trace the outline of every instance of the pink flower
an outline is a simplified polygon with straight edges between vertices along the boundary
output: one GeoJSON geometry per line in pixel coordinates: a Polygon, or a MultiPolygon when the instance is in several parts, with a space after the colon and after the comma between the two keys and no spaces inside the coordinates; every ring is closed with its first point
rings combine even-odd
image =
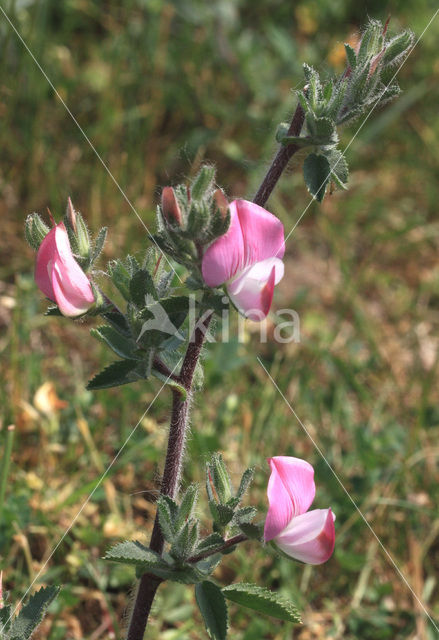
{"type": "Polygon", "coordinates": [[[313,501],[315,494],[314,471],[313,467],[305,461],[297,458],[284,456],[277,456],[268,459],[271,470],[267,491],[269,507],[265,523],[264,534],[265,541],[273,540],[278,547],[286,554],[302,562],[310,564],[320,564],[326,562],[333,553],[335,541],[334,515],[330,509],[322,509],[308,510],[313,501]]]}
{"type": "Polygon", "coordinates": [[[37,285],[46,296],[57,304],[62,314],[71,317],[75,317],[85,313],[95,302],[93,291],[89,279],[76,261],[72,253],[66,229],[62,222],[50,230],[42,242],[36,256],[35,279],[37,285]]]}
{"type": "Polygon", "coordinates": [[[283,277],[284,267],[282,260],[285,251],[284,228],[280,220],[261,207],[245,200],[235,200],[229,204],[231,222],[228,231],[212,243],[204,253],[202,264],[202,273],[205,283],[210,287],[216,287],[225,283],[229,297],[238,309],[247,317],[253,320],[262,320],[268,313],[272,302],[274,287],[283,277]]]}

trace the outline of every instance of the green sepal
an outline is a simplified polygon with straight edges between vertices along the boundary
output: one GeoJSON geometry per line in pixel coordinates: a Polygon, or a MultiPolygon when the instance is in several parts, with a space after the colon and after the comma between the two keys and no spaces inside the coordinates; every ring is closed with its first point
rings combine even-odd
{"type": "Polygon", "coordinates": [[[221,504],[226,504],[232,496],[232,485],[230,477],[222,457],[220,453],[215,453],[212,457],[208,464],[208,471],[219,500],[221,504]]]}
{"type": "Polygon", "coordinates": [[[225,597],[235,603],[259,612],[265,615],[271,616],[281,620],[296,623],[301,623],[300,615],[296,607],[290,602],[276,593],[254,584],[244,583],[235,583],[223,588],[222,592],[225,597]]]}
{"type": "Polygon", "coordinates": [[[410,31],[404,31],[396,36],[391,40],[386,45],[382,60],[382,65],[385,66],[391,65],[392,66],[396,65],[401,59],[401,58],[413,44],[414,38],[414,34],[410,31]]]}
{"type": "Polygon", "coordinates": [[[142,377],[136,370],[139,365],[139,360],[128,360],[128,359],[113,362],[89,381],[86,388],[89,390],[95,390],[115,387],[130,383],[138,380],[142,377]]]}
{"type": "Polygon", "coordinates": [[[214,167],[210,165],[203,165],[197,175],[193,181],[191,187],[191,198],[195,200],[200,200],[207,196],[212,189],[214,185],[215,175],[216,172],[214,167]]]}
{"type": "Polygon", "coordinates": [[[248,489],[253,479],[255,468],[251,467],[244,471],[241,479],[239,487],[236,493],[236,498],[238,498],[238,502],[240,502],[248,489]]]}
{"type": "Polygon", "coordinates": [[[327,184],[330,178],[330,167],[329,162],[325,156],[312,153],[305,159],[303,167],[303,172],[306,186],[311,194],[317,201],[321,202],[324,196],[327,184]]]}
{"type": "Polygon", "coordinates": [[[49,231],[49,227],[45,224],[41,218],[38,213],[34,213],[27,216],[25,223],[25,236],[26,240],[30,246],[33,250],[38,250],[42,242],[49,231]]]}
{"type": "Polygon", "coordinates": [[[198,498],[198,484],[190,484],[182,496],[178,510],[177,522],[177,526],[181,526],[185,520],[191,519],[194,513],[198,498]]]}
{"type": "Polygon", "coordinates": [[[210,581],[205,581],[198,583],[195,587],[195,594],[197,603],[203,618],[208,635],[213,640],[225,640],[227,636],[228,620],[227,605],[223,594],[220,588],[210,581]]]}
{"type": "Polygon", "coordinates": [[[57,305],[50,305],[46,310],[44,314],[46,316],[58,316],[64,317],[57,305]]]}
{"type": "Polygon", "coordinates": [[[119,357],[127,359],[140,359],[135,357],[135,352],[138,348],[134,340],[123,335],[113,327],[106,325],[96,328],[92,328],[90,332],[92,336],[100,340],[109,346],[119,357]]]}

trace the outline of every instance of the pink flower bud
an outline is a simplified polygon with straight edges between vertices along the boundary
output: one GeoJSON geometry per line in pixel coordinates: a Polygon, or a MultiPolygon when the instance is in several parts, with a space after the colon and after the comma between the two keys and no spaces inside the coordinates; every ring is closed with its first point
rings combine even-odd
{"type": "Polygon", "coordinates": [[[173,188],[169,186],[163,188],[162,192],[161,201],[162,212],[164,217],[169,223],[174,224],[181,226],[182,224],[182,215],[176,198],[175,193],[173,188]]]}
{"type": "Polygon", "coordinates": [[[36,257],[35,278],[36,284],[46,296],[57,304],[62,314],[69,317],[74,317],[84,314],[94,304],[95,300],[90,281],[75,259],[71,250],[67,232],[63,223],[61,222],[50,230],[41,244],[36,257]]]}
{"type": "Polygon", "coordinates": [[[334,515],[330,509],[320,509],[308,510],[314,499],[315,494],[314,473],[313,467],[305,461],[294,457],[279,456],[268,459],[271,470],[267,491],[269,506],[264,529],[264,538],[266,542],[271,540],[286,554],[302,562],[312,564],[320,564],[325,562],[329,559],[333,552],[335,541],[334,515]]]}
{"type": "Polygon", "coordinates": [[[225,195],[221,189],[217,189],[214,193],[213,196],[216,206],[220,212],[223,219],[223,221],[226,217],[229,206],[228,201],[225,195]]]}
{"type": "Polygon", "coordinates": [[[204,253],[202,264],[202,273],[205,283],[210,287],[216,287],[225,283],[229,296],[238,309],[247,317],[256,321],[261,321],[267,316],[272,302],[274,287],[283,277],[284,267],[282,260],[285,251],[284,230],[282,223],[275,216],[256,204],[243,200],[235,200],[229,204],[230,216],[230,226],[227,232],[214,241],[204,253]]]}

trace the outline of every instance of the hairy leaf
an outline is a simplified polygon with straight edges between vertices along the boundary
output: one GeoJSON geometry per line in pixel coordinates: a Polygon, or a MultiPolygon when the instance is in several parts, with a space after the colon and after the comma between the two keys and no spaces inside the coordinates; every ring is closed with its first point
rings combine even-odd
{"type": "Polygon", "coordinates": [[[268,615],[286,621],[298,623],[301,622],[300,616],[296,608],[293,604],[274,592],[254,584],[244,583],[234,583],[222,589],[223,595],[228,599],[240,605],[257,611],[263,614],[268,615]]]}
{"type": "Polygon", "coordinates": [[[225,640],[227,635],[228,621],[227,606],[223,595],[220,588],[216,586],[213,582],[207,581],[203,581],[196,585],[195,590],[196,600],[204,621],[209,637],[213,640],[225,640]]]}

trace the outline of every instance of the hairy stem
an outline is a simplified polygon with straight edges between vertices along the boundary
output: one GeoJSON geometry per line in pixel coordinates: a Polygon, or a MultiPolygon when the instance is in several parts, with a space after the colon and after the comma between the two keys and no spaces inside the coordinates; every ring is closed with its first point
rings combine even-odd
{"type": "MultiPolygon", "coordinates": [[[[178,380],[189,393],[185,401],[177,390],[173,390],[173,403],[166,458],[161,488],[161,495],[167,495],[174,499],[178,490],[181,474],[192,391],[192,381],[210,321],[213,313],[208,311],[198,322],[186,352],[178,380]]],[[[129,626],[127,640],[143,640],[144,634],[152,604],[157,590],[162,580],[154,575],[146,573],[140,579],[129,626]]],[[[292,156],[299,148],[294,144],[280,148],[254,199],[254,203],[264,206],[292,156]]],[[[150,545],[151,549],[161,554],[164,547],[164,540],[156,514],[150,545]]],[[[287,135],[296,136],[300,134],[304,120],[303,108],[298,104],[291,122],[287,135]]],[[[248,539],[242,533],[224,542],[225,544],[213,552],[192,557],[189,561],[194,562],[231,547],[248,539]]],[[[155,362],[155,366],[163,371],[164,364],[155,362]]]]}
{"type": "MultiPolygon", "coordinates": [[[[263,207],[266,203],[273,190],[292,156],[299,150],[299,146],[293,144],[286,146],[281,146],[276,155],[262,183],[253,200],[254,203],[263,207]]],[[[296,108],[290,126],[286,135],[291,136],[299,136],[304,122],[304,112],[299,102],[296,108]]]]}
{"type": "MultiPolygon", "coordinates": [[[[198,322],[186,352],[180,372],[179,380],[188,392],[187,399],[183,400],[182,396],[177,390],[173,390],[173,402],[166,458],[161,487],[161,495],[169,495],[172,499],[176,496],[180,482],[191,399],[193,377],[200,355],[206,333],[212,317],[212,312],[207,312],[198,322]]],[[[129,626],[127,640],[142,640],[153,601],[158,587],[163,580],[145,572],[140,579],[129,626]]],[[[151,549],[159,554],[163,553],[164,539],[159,524],[157,513],[156,515],[150,545],[151,549]]]]}

